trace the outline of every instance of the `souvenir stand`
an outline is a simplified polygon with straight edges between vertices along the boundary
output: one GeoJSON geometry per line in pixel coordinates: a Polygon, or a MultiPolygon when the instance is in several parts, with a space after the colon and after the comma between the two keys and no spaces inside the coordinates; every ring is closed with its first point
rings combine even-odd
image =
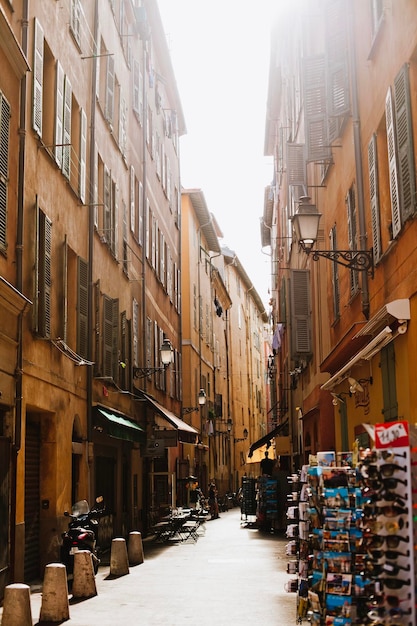
{"type": "Polygon", "coordinates": [[[267,531],[274,530],[278,522],[278,483],[277,478],[271,477],[265,475],[258,478],[257,509],[257,524],[259,528],[267,531]]]}
{"type": "Polygon", "coordinates": [[[356,451],[349,453],[321,452],[297,474],[290,476],[294,489],[289,499],[287,536],[291,539],[287,545],[287,554],[292,557],[287,566],[288,573],[294,575],[287,584],[287,591],[297,593],[297,620],[300,624],[305,618],[312,624],[323,626],[367,625],[378,626],[416,626],[415,590],[416,554],[414,543],[417,517],[412,516],[416,506],[417,480],[410,469],[417,461],[417,438],[415,429],[406,422],[392,422],[376,425],[373,431],[375,446],[361,455],[356,451]]]}
{"type": "Polygon", "coordinates": [[[248,523],[254,523],[256,520],[256,511],[257,507],[256,496],[256,483],[254,478],[244,477],[242,479],[242,492],[241,515],[241,522],[248,523]]]}

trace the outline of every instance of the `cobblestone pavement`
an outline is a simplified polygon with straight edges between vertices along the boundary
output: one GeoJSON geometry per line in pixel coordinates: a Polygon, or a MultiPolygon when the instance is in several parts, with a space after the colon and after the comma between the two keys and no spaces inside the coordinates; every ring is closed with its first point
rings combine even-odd
{"type": "MultiPolygon", "coordinates": [[[[101,565],[96,579],[97,597],[80,600],[70,599],[70,619],[63,623],[73,626],[141,625],[146,626],[233,626],[249,624],[267,626],[289,626],[296,623],[296,594],[285,593],[284,586],[291,576],[287,574],[288,557],[284,554],[287,540],[284,535],[266,533],[242,523],[239,509],[235,508],[221,514],[220,519],[208,520],[203,526],[203,534],[197,541],[173,542],[162,544],[144,540],[145,559],[143,564],[130,567],[129,574],[116,578],[109,576],[109,565],[101,565]]],[[[38,624],[42,599],[40,589],[34,588],[31,595],[32,624],[38,624]]]]}

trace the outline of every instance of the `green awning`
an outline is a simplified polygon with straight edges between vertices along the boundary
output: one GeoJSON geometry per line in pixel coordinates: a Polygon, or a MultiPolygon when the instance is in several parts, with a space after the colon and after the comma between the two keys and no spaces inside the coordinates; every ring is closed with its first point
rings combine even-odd
{"type": "Polygon", "coordinates": [[[108,436],[122,440],[141,443],[145,441],[145,431],[137,424],[123,415],[107,408],[104,408],[100,406],[95,406],[93,409],[93,425],[96,430],[104,431],[108,436]]]}

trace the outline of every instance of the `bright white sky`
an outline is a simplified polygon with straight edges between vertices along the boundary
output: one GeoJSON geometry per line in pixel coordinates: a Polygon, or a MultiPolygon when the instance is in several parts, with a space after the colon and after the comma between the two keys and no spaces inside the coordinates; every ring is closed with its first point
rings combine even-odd
{"type": "Polygon", "coordinates": [[[270,257],[261,251],[260,220],[263,214],[264,188],[271,182],[273,175],[272,157],[264,157],[264,141],[270,46],[270,31],[274,12],[280,0],[166,0],[158,0],[186,122],[187,133],[181,140],[181,181],[184,188],[199,188],[203,191],[209,211],[214,214],[224,235],[223,243],[235,251],[262,300],[267,304],[270,279],[270,257]]]}

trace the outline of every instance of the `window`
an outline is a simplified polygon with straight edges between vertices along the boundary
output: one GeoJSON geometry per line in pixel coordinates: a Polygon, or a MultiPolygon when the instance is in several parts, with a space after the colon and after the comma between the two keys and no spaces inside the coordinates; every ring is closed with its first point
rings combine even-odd
{"type": "Polygon", "coordinates": [[[143,124],[143,77],[142,73],[140,69],[140,64],[138,60],[134,60],[133,67],[133,109],[141,125],[143,124]]]}
{"type": "Polygon", "coordinates": [[[138,368],[139,362],[139,304],[137,300],[133,299],[132,310],[132,327],[133,349],[133,366],[138,368]]]}
{"type": "Polygon", "coordinates": [[[41,337],[50,338],[51,334],[51,273],[52,229],[52,223],[42,210],[37,207],[37,231],[35,257],[35,270],[34,317],[35,315],[34,324],[35,330],[41,337]]]}
{"type": "Polygon", "coordinates": [[[0,91],[0,251],[6,252],[7,248],[7,190],[9,167],[9,145],[10,123],[10,105],[0,91]]]}
{"type": "Polygon", "coordinates": [[[118,204],[118,188],[115,182],[112,178],[110,171],[100,158],[98,158],[98,184],[99,192],[97,212],[95,219],[95,223],[102,242],[107,244],[113,255],[117,257],[117,249],[118,235],[117,226],[118,204]]]}

